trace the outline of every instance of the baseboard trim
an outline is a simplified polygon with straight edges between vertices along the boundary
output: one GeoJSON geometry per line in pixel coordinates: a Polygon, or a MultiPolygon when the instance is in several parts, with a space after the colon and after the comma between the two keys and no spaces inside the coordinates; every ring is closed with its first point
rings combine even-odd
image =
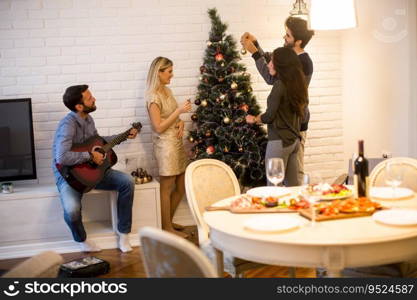
{"type": "MultiPolygon", "coordinates": [[[[72,240],[62,240],[64,241],[59,241],[36,243],[29,243],[25,244],[8,246],[4,246],[0,247],[0,259],[9,259],[16,258],[31,257],[44,251],[54,251],[58,253],[67,253],[80,252],[78,245],[72,240]]],[[[90,239],[94,241],[100,248],[105,249],[113,249],[117,248],[117,236],[113,234],[114,235],[95,237],[93,235],[90,239]]],[[[132,246],[140,246],[138,234],[129,234],[129,238],[132,246]]]]}

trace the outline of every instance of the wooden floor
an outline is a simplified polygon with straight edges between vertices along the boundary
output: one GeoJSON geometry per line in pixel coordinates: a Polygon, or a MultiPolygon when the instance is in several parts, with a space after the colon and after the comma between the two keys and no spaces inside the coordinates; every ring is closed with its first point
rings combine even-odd
{"type": "MultiPolygon", "coordinates": [[[[140,257],[140,247],[134,247],[132,252],[128,253],[122,253],[117,249],[111,249],[100,251],[102,252],[87,254],[89,253],[72,253],[62,254],[65,262],[91,255],[105,260],[110,263],[110,272],[100,277],[105,278],[142,278],[146,277],[144,266],[140,257]]],[[[251,270],[246,272],[245,277],[250,278],[277,278],[288,277],[288,267],[267,266],[262,268],[251,270]]],[[[0,260],[0,270],[8,270],[25,259],[22,258],[20,259],[0,260]]],[[[313,269],[297,268],[296,273],[296,278],[303,278],[307,277],[310,278],[315,277],[315,272],[313,269]]],[[[228,278],[228,273],[224,275],[228,278]]]]}
{"type": "MultiPolygon", "coordinates": [[[[146,277],[145,270],[140,255],[141,247],[134,247],[132,252],[128,253],[123,253],[117,249],[110,249],[95,253],[82,253],[82,252],[62,254],[65,262],[89,256],[94,256],[105,260],[110,263],[110,272],[100,277],[103,278],[142,278],[146,277]]],[[[268,266],[262,268],[251,270],[246,272],[245,277],[250,278],[277,278],[288,277],[288,267],[268,266]]],[[[296,268],[296,278],[310,278],[315,277],[315,269],[300,268],[296,268]]],[[[0,260],[0,270],[8,270],[22,261],[26,258],[20,258],[18,259],[0,260]]],[[[186,233],[190,233],[190,240],[197,244],[196,229],[191,227],[186,229],[186,233]]],[[[228,277],[227,273],[224,277],[228,277]]]]}

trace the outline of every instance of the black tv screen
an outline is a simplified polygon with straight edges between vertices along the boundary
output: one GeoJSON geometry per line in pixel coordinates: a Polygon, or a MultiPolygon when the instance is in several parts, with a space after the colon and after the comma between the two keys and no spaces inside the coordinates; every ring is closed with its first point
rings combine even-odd
{"type": "Polygon", "coordinates": [[[36,179],[36,165],[34,145],[31,99],[26,97],[25,99],[12,99],[0,100],[0,182],[5,181],[36,179]]]}

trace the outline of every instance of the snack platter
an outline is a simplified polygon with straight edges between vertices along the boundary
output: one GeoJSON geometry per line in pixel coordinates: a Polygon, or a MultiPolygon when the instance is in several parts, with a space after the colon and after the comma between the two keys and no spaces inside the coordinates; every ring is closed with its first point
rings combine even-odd
{"type": "MultiPolygon", "coordinates": [[[[358,199],[351,198],[344,200],[335,200],[329,203],[319,203],[315,205],[316,215],[316,222],[325,221],[360,217],[371,216],[377,211],[384,209],[379,203],[371,201],[367,198],[363,197],[358,199]]],[[[299,210],[299,214],[304,217],[310,220],[312,219],[312,213],[313,213],[311,209],[303,209],[299,210]]]]}
{"type": "Polygon", "coordinates": [[[309,203],[299,197],[290,196],[280,197],[266,197],[268,198],[253,197],[246,194],[236,197],[230,201],[229,205],[224,205],[220,206],[214,205],[206,207],[206,211],[210,211],[227,210],[233,213],[295,213],[301,209],[305,209],[309,207],[309,203]]]}
{"type": "Polygon", "coordinates": [[[326,183],[323,183],[319,184],[309,184],[307,188],[309,192],[310,193],[315,195],[319,197],[321,201],[331,201],[340,199],[344,199],[352,197],[353,193],[349,188],[342,184],[333,184],[331,185],[326,183]]]}

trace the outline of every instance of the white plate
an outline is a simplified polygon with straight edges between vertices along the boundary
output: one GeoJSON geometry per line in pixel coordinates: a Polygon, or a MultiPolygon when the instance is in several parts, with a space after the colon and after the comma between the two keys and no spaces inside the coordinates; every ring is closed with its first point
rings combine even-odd
{"type": "Polygon", "coordinates": [[[284,231],[299,227],[301,223],[299,219],[293,217],[281,215],[264,215],[260,216],[256,216],[246,220],[243,225],[245,229],[247,229],[258,232],[271,233],[284,231]]]}
{"type": "Polygon", "coordinates": [[[373,198],[385,200],[398,200],[410,198],[414,196],[414,192],[411,190],[407,188],[395,188],[395,193],[391,187],[375,187],[371,188],[370,193],[371,198],[373,198]]]}
{"type": "Polygon", "coordinates": [[[252,197],[266,198],[267,197],[282,197],[290,194],[291,190],[287,188],[283,187],[264,186],[266,187],[259,187],[251,189],[246,192],[246,194],[252,197]]]}
{"type": "Polygon", "coordinates": [[[384,210],[377,212],[373,214],[373,219],[378,222],[390,225],[400,226],[404,226],[417,225],[417,210],[409,209],[393,209],[389,210],[384,210]]]}

